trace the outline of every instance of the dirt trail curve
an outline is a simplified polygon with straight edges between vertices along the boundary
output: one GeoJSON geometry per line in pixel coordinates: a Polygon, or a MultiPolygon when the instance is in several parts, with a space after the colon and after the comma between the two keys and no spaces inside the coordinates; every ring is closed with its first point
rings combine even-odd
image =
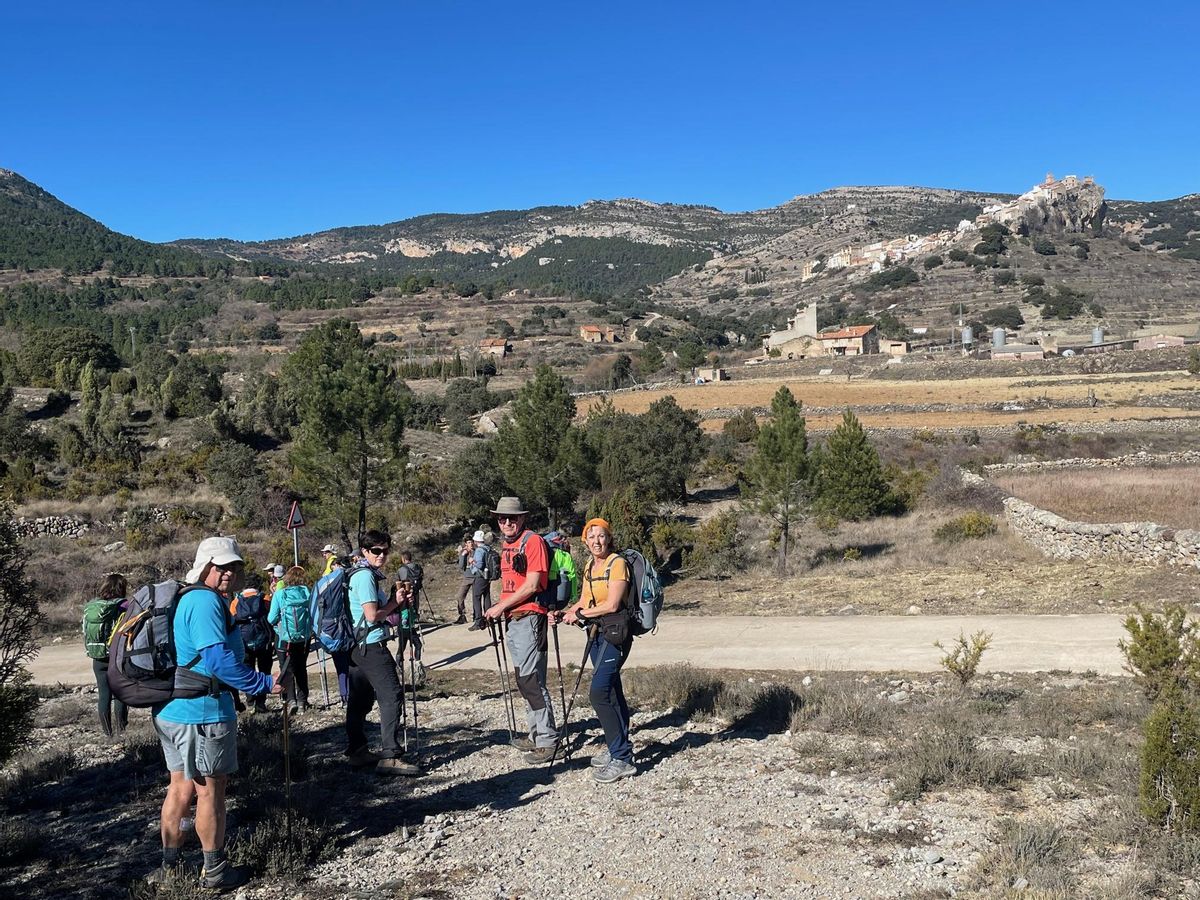
{"type": "MultiPolygon", "coordinates": [[[[1015,672],[1061,670],[1122,674],[1122,659],[1117,643],[1124,634],[1119,615],[1029,616],[731,617],[665,617],[657,634],[636,640],[630,666],[690,662],[700,667],[832,672],[836,670],[938,672],[940,653],[931,645],[937,640],[947,643],[960,635],[983,630],[993,634],[992,646],[983,656],[981,671],[1015,672]]],[[[426,631],[425,663],[435,668],[492,669],[496,660],[485,633],[471,632],[464,626],[433,626],[426,631]]],[[[63,641],[46,645],[30,665],[36,683],[89,684],[92,680],[91,667],[78,643],[63,641]]],[[[585,640],[578,628],[559,626],[564,664],[580,661],[585,640]]]]}

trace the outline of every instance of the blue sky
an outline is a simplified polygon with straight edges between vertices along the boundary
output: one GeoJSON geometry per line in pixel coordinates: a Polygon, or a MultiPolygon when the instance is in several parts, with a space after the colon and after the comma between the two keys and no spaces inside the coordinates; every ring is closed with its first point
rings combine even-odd
{"type": "Polygon", "coordinates": [[[751,210],[842,184],[907,184],[1020,192],[1051,172],[1095,176],[1112,198],[1159,199],[1200,191],[1200,123],[1194,66],[1200,11],[1193,3],[835,3],[807,9],[803,3],[491,3],[215,2],[22,4],[5,13],[5,51],[0,57],[0,162],[111,227],[152,241],[191,236],[255,239],[295,235],[342,225],[382,223],[434,211],[464,212],[625,197],[751,210]]]}

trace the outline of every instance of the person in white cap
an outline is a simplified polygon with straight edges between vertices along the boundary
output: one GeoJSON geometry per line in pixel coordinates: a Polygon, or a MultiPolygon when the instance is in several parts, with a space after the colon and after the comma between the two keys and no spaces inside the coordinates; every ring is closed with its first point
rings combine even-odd
{"type": "Polygon", "coordinates": [[[334,564],[337,559],[337,552],[332,544],[326,544],[321,551],[325,560],[325,564],[322,573],[322,577],[329,575],[332,572],[334,564]]]}
{"type": "Polygon", "coordinates": [[[285,569],[281,564],[272,564],[265,565],[262,571],[266,573],[268,584],[266,594],[269,597],[273,596],[278,583],[284,576],[285,569]]]}
{"type": "Polygon", "coordinates": [[[245,565],[234,537],[207,537],[199,543],[192,569],[185,575],[186,584],[199,586],[180,593],[173,621],[173,636],[177,660],[197,674],[216,679],[221,689],[201,697],[173,699],[152,709],[152,720],[162,747],[171,781],[161,811],[162,865],[149,879],[158,882],[178,865],[183,836],[179,826],[195,797],[194,828],[205,854],[200,883],[207,889],[227,889],[245,882],[245,873],[231,865],[225,856],[225,793],[229,776],[237,771],[237,731],[233,689],[252,694],[281,692],[280,682],[245,665],[240,630],[231,624],[229,600],[241,588],[245,565]]]}

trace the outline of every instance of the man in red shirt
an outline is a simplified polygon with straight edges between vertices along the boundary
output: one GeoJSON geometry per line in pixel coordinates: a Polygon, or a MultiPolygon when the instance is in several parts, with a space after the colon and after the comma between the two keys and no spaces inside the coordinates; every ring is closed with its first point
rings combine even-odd
{"type": "Polygon", "coordinates": [[[545,763],[551,759],[558,738],[550,695],[546,685],[548,637],[546,611],[536,598],[548,585],[549,555],[547,545],[541,536],[525,528],[527,512],[517,497],[502,497],[493,512],[504,540],[501,550],[501,597],[484,614],[489,621],[497,621],[504,617],[507,622],[507,644],[518,688],[527,705],[528,738],[516,738],[513,745],[527,752],[525,758],[531,764],[545,763]]]}

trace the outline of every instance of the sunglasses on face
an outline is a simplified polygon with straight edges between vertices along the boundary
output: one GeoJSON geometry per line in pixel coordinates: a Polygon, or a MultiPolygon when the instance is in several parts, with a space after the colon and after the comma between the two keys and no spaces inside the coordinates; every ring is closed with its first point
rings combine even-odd
{"type": "Polygon", "coordinates": [[[222,572],[235,572],[244,567],[244,563],[240,563],[223,564],[213,564],[215,569],[222,572]]]}
{"type": "Polygon", "coordinates": [[[517,522],[520,518],[520,516],[514,515],[497,515],[497,522],[517,522]]]}
{"type": "Polygon", "coordinates": [[[368,553],[378,556],[389,554],[390,550],[390,547],[373,547],[371,548],[366,548],[368,553]]]}

